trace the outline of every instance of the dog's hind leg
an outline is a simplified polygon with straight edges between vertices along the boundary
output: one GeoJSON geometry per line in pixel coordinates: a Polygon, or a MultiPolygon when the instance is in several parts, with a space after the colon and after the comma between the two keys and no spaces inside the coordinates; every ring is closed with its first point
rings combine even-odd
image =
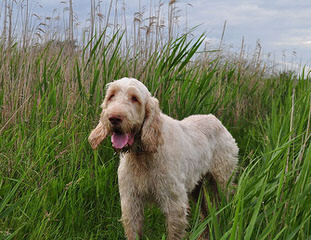
{"type": "MultiPolygon", "coordinates": [[[[212,174],[208,173],[199,181],[199,182],[191,193],[191,198],[196,204],[200,204],[200,216],[203,220],[207,218],[208,216],[208,206],[206,196],[207,198],[206,194],[210,194],[209,195],[216,208],[218,207],[219,197],[219,193],[217,184],[212,174]],[[204,191],[204,187],[206,187],[206,191],[204,191]],[[200,197],[200,193],[201,195],[201,200],[200,197]]],[[[209,227],[208,224],[205,230],[199,239],[201,240],[208,239],[209,239],[209,227]]]]}

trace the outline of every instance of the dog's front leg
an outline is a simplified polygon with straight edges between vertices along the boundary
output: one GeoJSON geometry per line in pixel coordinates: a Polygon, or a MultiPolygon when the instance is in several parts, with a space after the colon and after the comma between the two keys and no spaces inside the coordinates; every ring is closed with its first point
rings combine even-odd
{"type": "Polygon", "coordinates": [[[142,203],[138,203],[141,201],[137,199],[136,198],[136,202],[134,199],[121,199],[122,221],[125,232],[126,235],[128,240],[134,240],[138,239],[142,239],[143,218],[143,208],[144,210],[142,203]]]}
{"type": "Polygon", "coordinates": [[[185,207],[178,207],[178,208],[170,210],[166,217],[167,228],[168,240],[181,240],[184,236],[187,225],[186,213],[187,211],[185,207]]]}
{"type": "Polygon", "coordinates": [[[167,235],[168,235],[167,239],[170,240],[179,240],[183,239],[187,225],[188,200],[185,193],[180,195],[185,195],[184,197],[180,196],[176,196],[168,198],[164,201],[162,201],[161,206],[162,210],[164,213],[166,217],[167,235]]]}
{"type": "Polygon", "coordinates": [[[123,224],[124,230],[128,240],[134,240],[138,239],[142,239],[144,214],[144,204],[142,196],[136,191],[134,187],[129,185],[130,183],[119,179],[119,188],[121,201],[121,205],[122,217],[121,219],[123,224]]]}

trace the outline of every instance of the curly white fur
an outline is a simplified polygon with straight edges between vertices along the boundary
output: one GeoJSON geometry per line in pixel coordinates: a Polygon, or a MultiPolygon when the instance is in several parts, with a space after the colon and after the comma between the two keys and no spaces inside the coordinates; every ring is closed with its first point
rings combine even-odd
{"type": "Polygon", "coordinates": [[[123,78],[108,84],[107,95],[102,105],[103,110],[99,123],[89,136],[89,140],[93,148],[97,147],[100,142],[108,135],[115,135],[115,139],[121,139],[120,160],[118,171],[119,188],[121,200],[122,220],[127,238],[133,240],[142,236],[143,214],[145,202],[154,202],[160,207],[166,217],[168,236],[168,240],[180,240],[184,235],[187,224],[188,196],[202,178],[207,174],[211,174],[222,187],[227,183],[237,164],[238,147],[233,137],[216,117],[211,114],[207,115],[192,115],[180,121],[172,118],[162,113],[159,108],[157,99],[152,96],[144,84],[134,78],[123,78]],[[111,121],[117,117],[117,123],[111,121]],[[130,138],[134,139],[132,144],[130,138]]]}

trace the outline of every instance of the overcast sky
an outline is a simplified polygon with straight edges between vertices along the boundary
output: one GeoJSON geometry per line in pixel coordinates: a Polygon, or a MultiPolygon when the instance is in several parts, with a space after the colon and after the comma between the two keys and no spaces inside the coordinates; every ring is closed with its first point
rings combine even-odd
{"type": "MultiPolygon", "coordinates": [[[[217,44],[220,39],[225,20],[227,24],[224,40],[225,45],[230,46],[238,52],[241,45],[242,38],[244,37],[245,44],[249,51],[254,51],[257,41],[259,41],[266,56],[270,55],[270,58],[274,58],[279,62],[300,63],[311,66],[311,0],[217,0],[179,0],[176,5],[180,10],[180,20],[182,25],[187,16],[188,25],[193,26],[200,25],[196,31],[199,36],[201,32],[206,32],[207,40],[212,44],[217,44]]],[[[86,20],[90,11],[90,1],[86,0],[73,0],[73,6],[77,16],[82,25],[86,20]]],[[[62,7],[61,0],[57,1],[51,0],[36,0],[44,7],[39,10],[43,13],[52,12],[53,9],[62,7]]],[[[133,19],[134,12],[138,10],[139,0],[119,0],[120,6],[125,2],[126,6],[125,10],[128,17],[133,19]]],[[[141,6],[145,6],[147,12],[151,1],[144,0],[140,0],[141,6]]],[[[107,5],[111,0],[103,0],[101,5],[107,5]]],[[[158,4],[159,0],[153,0],[153,4],[158,4]]],[[[161,0],[165,5],[168,1],[161,0]]]]}
{"type": "Polygon", "coordinates": [[[232,44],[238,48],[241,44],[241,40],[244,35],[246,45],[251,48],[255,46],[257,40],[259,40],[264,52],[275,56],[280,61],[299,63],[301,61],[305,64],[311,65],[311,0],[260,0],[255,1],[249,0],[194,0],[191,1],[193,14],[190,18],[190,22],[194,24],[204,23],[200,28],[207,31],[209,37],[218,39],[220,37],[223,23],[226,19],[228,24],[225,35],[225,43],[232,44]]]}

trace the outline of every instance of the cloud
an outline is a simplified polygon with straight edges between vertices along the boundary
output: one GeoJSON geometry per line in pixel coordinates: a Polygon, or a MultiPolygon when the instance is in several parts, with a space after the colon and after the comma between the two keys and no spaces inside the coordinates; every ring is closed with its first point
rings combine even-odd
{"type": "Polygon", "coordinates": [[[196,25],[202,24],[199,29],[207,32],[208,37],[220,39],[224,21],[227,20],[227,26],[225,34],[225,43],[232,44],[235,48],[239,48],[243,35],[244,37],[246,46],[255,49],[257,40],[260,40],[264,52],[272,53],[282,58],[284,51],[289,52],[296,52],[297,59],[302,59],[303,62],[311,65],[310,51],[311,43],[311,13],[310,15],[311,3],[309,0],[276,0],[272,1],[266,0],[259,1],[251,0],[212,0],[208,1],[204,0],[193,0],[191,3],[193,7],[189,10],[188,21],[196,25]]]}
{"type": "Polygon", "coordinates": [[[191,4],[194,6],[193,8],[196,13],[195,16],[189,15],[191,21],[194,17],[195,21],[204,21],[208,24],[212,25],[222,23],[227,20],[231,26],[236,26],[238,25],[260,23],[264,22],[272,18],[277,15],[277,10],[274,9],[264,8],[260,6],[255,2],[249,1],[210,1],[206,2],[205,0],[196,0],[191,4]]]}
{"type": "Polygon", "coordinates": [[[288,39],[284,41],[277,41],[273,43],[276,46],[293,46],[306,47],[310,48],[311,46],[311,40],[309,40],[298,38],[290,38],[292,39],[288,39]]]}
{"type": "MultiPolygon", "coordinates": [[[[298,60],[300,57],[305,62],[311,65],[310,51],[311,43],[311,13],[310,15],[311,4],[311,0],[260,0],[194,0],[179,0],[176,6],[182,12],[179,12],[180,17],[179,22],[180,26],[177,30],[184,31],[186,21],[188,31],[191,27],[198,26],[196,32],[199,36],[204,31],[208,37],[205,43],[218,46],[221,37],[224,23],[227,20],[227,25],[223,44],[232,45],[237,49],[240,47],[242,37],[244,37],[246,48],[255,49],[257,41],[259,38],[265,52],[273,53],[277,53],[282,56],[284,49],[289,52],[296,51],[298,60]]],[[[129,32],[131,32],[131,27],[133,20],[134,14],[139,8],[139,3],[145,12],[145,16],[149,16],[150,11],[156,12],[158,10],[152,6],[150,10],[150,4],[157,6],[159,2],[158,0],[147,1],[147,0],[118,1],[119,9],[119,22],[123,25],[123,1],[125,4],[125,14],[129,32]]],[[[86,21],[89,17],[90,7],[90,2],[83,0],[73,0],[73,8],[81,27],[86,26],[90,23],[86,21]]],[[[61,17],[63,13],[62,11],[66,4],[61,4],[60,1],[44,0],[38,1],[44,8],[37,8],[40,15],[44,16],[51,15],[54,8],[58,8],[61,17]]],[[[167,1],[161,1],[164,3],[161,14],[164,19],[167,20],[167,1]]],[[[102,10],[107,10],[110,1],[102,1],[102,10]]],[[[64,17],[67,22],[67,11],[64,17]]],[[[34,0],[33,6],[37,6],[34,0]]]]}

